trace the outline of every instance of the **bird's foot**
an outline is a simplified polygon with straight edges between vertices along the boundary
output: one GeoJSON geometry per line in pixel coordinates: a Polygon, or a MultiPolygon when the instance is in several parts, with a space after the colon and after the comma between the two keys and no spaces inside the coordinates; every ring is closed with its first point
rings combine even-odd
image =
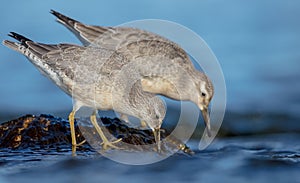
{"type": "Polygon", "coordinates": [[[81,146],[87,141],[85,140],[83,140],[83,141],[77,144],[75,144],[76,147],[81,146]]]}
{"type": "Polygon", "coordinates": [[[72,144],[72,155],[75,156],[76,156],[76,148],[83,145],[86,141],[87,140],[83,140],[83,141],[77,144],[75,143],[76,144],[72,144]]]}
{"type": "Polygon", "coordinates": [[[87,140],[83,140],[83,141],[77,144],[78,143],[72,144],[72,147],[76,148],[77,147],[82,146],[86,141],[87,140]]]}
{"type": "Polygon", "coordinates": [[[123,140],[122,139],[123,138],[118,139],[114,141],[112,141],[112,142],[106,139],[105,138],[101,144],[104,150],[107,150],[109,148],[117,149],[121,149],[121,148],[114,145],[115,144],[123,140]]]}

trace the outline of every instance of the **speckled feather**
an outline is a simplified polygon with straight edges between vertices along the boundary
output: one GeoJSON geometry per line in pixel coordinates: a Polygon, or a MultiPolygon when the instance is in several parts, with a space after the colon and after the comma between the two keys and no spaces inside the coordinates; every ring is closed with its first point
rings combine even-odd
{"type": "MultiPolygon", "coordinates": [[[[144,65],[151,64],[144,67],[144,72],[140,74],[144,75],[144,82],[142,82],[143,89],[149,92],[161,94],[174,99],[193,100],[188,94],[198,92],[191,87],[195,86],[199,90],[201,83],[205,83],[206,90],[208,93],[208,101],[212,98],[214,91],[213,85],[207,76],[201,72],[197,71],[194,67],[186,52],[177,44],[157,34],[136,28],[126,27],[110,27],[86,25],[74,19],[68,17],[56,11],[51,10],[51,13],[57,17],[57,21],[65,26],[79,38],[84,45],[91,45],[112,50],[115,50],[114,54],[120,55],[120,52],[124,58],[122,59],[114,59],[106,63],[116,62],[105,67],[122,67],[121,64],[126,64],[139,57],[146,57],[145,61],[144,65]],[[194,81],[188,84],[193,85],[188,87],[183,83],[178,83],[182,81],[187,82],[179,78],[186,77],[187,73],[189,75],[189,79],[194,81]],[[168,92],[165,86],[169,86],[171,85],[165,81],[167,80],[173,84],[177,84],[176,89],[171,89],[170,87],[168,92]],[[181,86],[187,90],[185,91],[180,91],[181,95],[180,97],[175,90],[180,90],[181,86]],[[165,79],[160,79],[162,75],[165,79]]],[[[112,70],[112,68],[107,68],[107,70],[112,70]]]]}
{"type": "Polygon", "coordinates": [[[64,25],[78,37],[85,46],[89,45],[108,49],[115,50],[114,54],[123,55],[124,59],[112,59],[107,66],[107,70],[111,70],[115,69],[109,67],[123,68],[123,65],[134,62],[134,66],[143,65],[143,67],[135,68],[143,78],[141,79],[143,91],[146,91],[157,94],[161,94],[176,100],[186,100],[194,102],[202,112],[205,122],[208,127],[208,135],[210,135],[210,121],[208,111],[208,106],[214,94],[214,90],[213,85],[209,78],[203,73],[195,69],[191,61],[185,51],[177,44],[163,37],[153,33],[135,28],[123,27],[108,27],[87,25],[52,10],[51,13],[57,17],[57,21],[64,25]]]}
{"type": "Polygon", "coordinates": [[[22,36],[14,33],[11,36],[17,39],[22,43],[7,41],[2,42],[7,46],[23,54],[49,78],[68,94],[85,106],[95,107],[96,109],[105,110],[113,109],[121,113],[133,116],[152,124],[156,126],[160,126],[161,122],[165,115],[165,106],[159,97],[142,90],[140,82],[134,85],[128,85],[130,80],[135,81],[136,73],[116,78],[117,74],[115,73],[121,69],[115,69],[115,72],[102,72],[102,65],[104,65],[114,52],[101,48],[85,47],[69,44],[48,45],[34,42],[28,39],[24,40],[24,41],[17,38],[22,36]],[[156,115],[160,116],[160,120],[156,118],[156,115]],[[119,78],[120,81],[114,81],[119,78]]]}

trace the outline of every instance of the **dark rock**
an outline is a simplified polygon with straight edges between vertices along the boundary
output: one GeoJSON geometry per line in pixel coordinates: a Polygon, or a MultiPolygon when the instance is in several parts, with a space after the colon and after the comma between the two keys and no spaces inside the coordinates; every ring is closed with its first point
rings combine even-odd
{"type": "MultiPolygon", "coordinates": [[[[61,118],[57,118],[50,115],[39,115],[41,116],[28,115],[0,124],[0,148],[20,149],[31,148],[37,149],[38,148],[43,149],[50,148],[59,149],[72,146],[71,145],[70,126],[68,121],[61,118]]],[[[104,127],[116,138],[122,138],[123,142],[135,145],[146,145],[155,143],[154,137],[152,131],[147,129],[144,130],[128,127],[126,123],[116,118],[112,119],[108,118],[101,118],[104,127]]],[[[194,153],[186,145],[170,135],[164,130],[162,130],[161,135],[162,139],[165,139],[163,144],[165,149],[174,150],[180,150],[185,153],[190,154],[194,153]]],[[[85,139],[78,126],[75,120],[75,127],[77,142],[81,142],[85,139]]],[[[88,143],[84,143],[86,144],[78,148],[78,150],[92,150],[88,143]]],[[[95,130],[94,127],[88,130],[95,130]]]]}

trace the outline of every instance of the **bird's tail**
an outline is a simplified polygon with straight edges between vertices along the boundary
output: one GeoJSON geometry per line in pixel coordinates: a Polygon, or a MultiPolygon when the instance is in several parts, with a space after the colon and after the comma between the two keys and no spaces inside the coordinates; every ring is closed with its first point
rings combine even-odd
{"type": "Polygon", "coordinates": [[[57,21],[65,26],[72,31],[74,31],[74,27],[76,23],[80,23],[80,22],[64,15],[54,10],[50,10],[50,13],[54,15],[56,18],[57,16],[57,21]]]}
{"type": "Polygon", "coordinates": [[[49,12],[54,15],[57,19],[57,21],[63,25],[71,31],[83,44],[83,45],[87,46],[91,44],[100,36],[105,33],[108,29],[105,27],[100,26],[96,26],[86,25],[76,20],[66,16],[56,11],[52,10],[49,12]]]}
{"type": "Polygon", "coordinates": [[[7,46],[7,47],[19,52],[21,51],[21,48],[28,48],[28,42],[32,42],[33,41],[19,34],[14,32],[10,32],[9,36],[15,39],[20,42],[15,42],[7,40],[5,40],[3,41],[3,45],[7,46]]]}

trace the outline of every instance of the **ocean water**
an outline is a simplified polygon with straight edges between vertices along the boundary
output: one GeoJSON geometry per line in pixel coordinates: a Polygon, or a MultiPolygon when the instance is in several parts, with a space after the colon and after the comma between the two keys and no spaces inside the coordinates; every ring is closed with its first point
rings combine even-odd
{"type": "MultiPolygon", "coordinates": [[[[209,148],[203,151],[196,151],[195,156],[188,156],[181,154],[177,154],[163,161],[154,164],[139,166],[120,164],[105,158],[96,153],[83,153],[72,159],[70,151],[57,153],[58,152],[43,152],[42,150],[37,152],[28,151],[20,152],[0,152],[1,171],[3,178],[3,182],[44,182],[114,182],[120,182],[124,183],[131,182],[206,182],[231,182],[235,183],[246,182],[256,182],[260,183],[271,182],[291,182],[295,183],[300,182],[299,172],[300,164],[300,148],[299,143],[294,139],[300,139],[299,134],[292,134],[288,135],[270,135],[251,137],[244,137],[224,138],[216,140],[209,148]]],[[[196,150],[196,142],[192,141],[190,144],[196,150]]]]}
{"type": "MultiPolygon", "coordinates": [[[[69,152],[60,154],[29,154],[25,152],[9,153],[1,150],[0,182],[18,182],[22,180],[29,182],[54,180],[58,182],[96,182],[108,180],[115,182],[126,182],[134,179],[138,182],[148,182],[155,180],[206,182],[253,182],[299,182],[299,173],[300,94],[300,51],[300,2],[296,0],[285,1],[279,0],[260,0],[246,1],[242,0],[224,1],[217,0],[207,1],[192,0],[188,1],[170,0],[162,1],[158,0],[146,1],[131,0],[125,1],[111,0],[107,2],[93,0],[80,2],[68,0],[62,1],[43,1],[31,0],[23,1],[12,0],[2,3],[0,14],[0,40],[11,39],[6,35],[12,30],[36,41],[46,43],[80,43],[67,29],[55,22],[55,18],[48,12],[53,9],[88,24],[112,26],[135,20],[148,19],[162,19],[176,22],[189,28],[201,36],[210,47],[218,59],[224,74],[227,90],[227,102],[225,118],[218,139],[206,150],[197,152],[194,157],[177,155],[157,164],[146,166],[129,166],[118,164],[97,155],[84,155],[74,159],[69,156],[69,152]]],[[[47,113],[65,117],[72,108],[72,100],[50,81],[41,75],[37,69],[21,55],[0,45],[0,123],[28,113],[32,114],[47,113]]],[[[169,109],[176,109],[177,104],[171,103],[169,109]]],[[[171,119],[176,113],[168,113],[167,119],[171,119]]]]}
{"type": "MultiPolygon", "coordinates": [[[[45,1],[41,2],[32,0],[21,2],[14,0],[2,4],[1,13],[0,40],[10,39],[7,35],[11,30],[24,35],[35,41],[46,43],[59,43],[63,42],[80,44],[78,40],[66,29],[55,21],[54,17],[49,13],[51,8],[83,22],[90,24],[112,26],[135,20],[150,19],[160,19],[172,21],[186,26],[202,37],[210,47],[220,62],[225,78],[227,90],[227,110],[243,112],[247,111],[264,112],[264,111],[295,114],[299,112],[300,99],[298,94],[300,90],[298,83],[299,73],[299,53],[298,49],[300,45],[299,3],[297,0],[286,2],[278,0],[255,1],[248,2],[236,0],[230,2],[220,1],[193,1],[185,2],[168,0],[163,2],[157,1],[146,2],[132,1],[121,2],[114,0],[105,3],[93,1],[81,2],[65,1],[61,2],[45,1]]],[[[0,107],[2,113],[38,112],[57,112],[71,109],[71,99],[44,77],[21,55],[1,45],[0,50],[1,56],[0,79],[1,87],[0,94],[1,98],[0,107]]]]}

